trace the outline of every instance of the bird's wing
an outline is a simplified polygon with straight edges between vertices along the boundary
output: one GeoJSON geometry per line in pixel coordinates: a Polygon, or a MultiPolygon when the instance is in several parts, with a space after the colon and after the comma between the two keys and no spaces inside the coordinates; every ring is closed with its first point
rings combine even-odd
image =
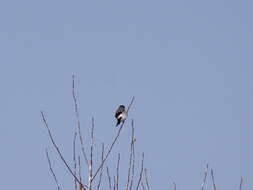
{"type": "Polygon", "coordinates": [[[124,112],[125,109],[121,107],[119,107],[116,111],[115,116],[117,119],[119,115],[123,112],[124,112]]]}
{"type": "Polygon", "coordinates": [[[118,117],[122,112],[123,111],[119,111],[117,110],[115,114],[115,118],[119,118],[118,117]]]}

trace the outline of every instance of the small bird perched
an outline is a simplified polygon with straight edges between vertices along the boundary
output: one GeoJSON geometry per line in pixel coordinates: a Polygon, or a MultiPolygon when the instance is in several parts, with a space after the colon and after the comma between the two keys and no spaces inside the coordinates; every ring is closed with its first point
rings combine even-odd
{"type": "Polygon", "coordinates": [[[127,117],[127,113],[125,109],[125,106],[124,105],[120,105],[116,111],[115,116],[115,117],[117,120],[116,128],[122,121],[124,124],[124,120],[125,121],[127,117]]]}

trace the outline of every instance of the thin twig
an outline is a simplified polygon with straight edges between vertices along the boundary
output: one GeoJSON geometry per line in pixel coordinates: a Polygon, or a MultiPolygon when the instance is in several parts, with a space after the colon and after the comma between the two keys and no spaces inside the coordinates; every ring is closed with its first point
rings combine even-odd
{"type": "MultiPolygon", "coordinates": [[[[97,186],[97,190],[99,190],[101,184],[103,171],[103,166],[100,171],[99,181],[97,186]]],[[[104,157],[104,143],[102,143],[102,149],[101,162],[103,161],[104,157]]]]}
{"type": "Polygon", "coordinates": [[[56,144],[54,140],[49,127],[46,120],[43,112],[41,111],[42,118],[46,128],[47,128],[48,133],[51,141],[58,154],[63,162],[67,169],[70,173],[76,180],[79,184],[86,188],[87,188],[87,185],[81,183],[81,181],[79,180],[71,169],[70,167],[62,155],[61,151],[60,150],[56,144]]]}
{"type": "Polygon", "coordinates": [[[144,155],[144,153],[142,153],[142,161],[140,174],[139,179],[137,185],[136,190],[138,190],[142,177],[143,171],[144,155]]]}
{"type": "Polygon", "coordinates": [[[46,155],[48,162],[50,170],[51,173],[57,186],[57,189],[60,190],[60,187],[56,176],[52,168],[51,162],[48,154],[48,150],[46,148],[45,153],[46,151],[46,155]]]}
{"type": "Polygon", "coordinates": [[[79,177],[80,181],[82,181],[82,177],[81,172],[82,174],[81,169],[81,159],[79,155],[78,157],[78,161],[79,173],[79,177]]]}
{"type": "Polygon", "coordinates": [[[142,189],[145,190],[145,187],[143,182],[141,182],[142,189]]]}
{"type": "Polygon", "coordinates": [[[107,165],[107,174],[109,185],[109,189],[112,190],[111,179],[109,172],[109,169],[107,165]]]}
{"type": "Polygon", "coordinates": [[[128,190],[130,179],[130,174],[132,167],[133,154],[133,150],[134,136],[134,131],[133,118],[131,121],[132,126],[131,124],[132,128],[132,133],[131,137],[130,150],[129,162],[128,175],[126,187],[126,190],[128,190]]]}
{"type": "Polygon", "coordinates": [[[121,131],[124,124],[125,123],[122,123],[119,130],[118,131],[118,132],[108,151],[103,161],[98,168],[93,176],[91,180],[92,182],[94,180],[99,171],[100,170],[107,159],[111,151],[119,136],[121,131]]]}
{"type": "MultiPolygon", "coordinates": [[[[75,131],[74,135],[73,144],[73,155],[74,169],[74,173],[76,177],[77,166],[76,161],[76,138],[77,134],[75,131]]],[[[77,182],[75,178],[74,177],[75,190],[77,190],[77,182]]]]}
{"type": "MultiPolygon", "coordinates": [[[[145,180],[143,176],[142,175],[141,185],[143,190],[146,190],[145,184],[145,180]]],[[[144,175],[145,173],[145,168],[144,170],[144,175]]]]}
{"type": "Polygon", "coordinates": [[[134,101],[135,97],[132,97],[131,101],[127,109],[127,113],[128,113],[134,101]]]}
{"type": "Polygon", "coordinates": [[[174,190],[178,189],[176,188],[176,184],[177,183],[173,182],[173,186],[174,190]]]}
{"type": "Polygon", "coordinates": [[[114,178],[114,182],[113,189],[116,190],[116,177],[114,176],[113,180],[114,178]]]}
{"type": "Polygon", "coordinates": [[[79,111],[77,102],[77,98],[75,92],[75,76],[73,73],[72,78],[72,94],[74,102],[75,109],[75,113],[77,122],[78,130],[79,138],[81,146],[82,153],[86,163],[86,164],[89,169],[89,164],[87,156],[85,152],[83,140],[83,137],[81,131],[79,115],[79,111]]]}
{"type": "Polygon", "coordinates": [[[206,183],[206,179],[208,174],[209,169],[209,165],[207,163],[206,168],[206,169],[204,173],[204,177],[201,190],[204,190],[204,187],[206,183]]]}
{"type": "Polygon", "coordinates": [[[91,139],[90,154],[90,161],[89,176],[89,183],[88,187],[89,185],[89,190],[91,190],[92,186],[92,177],[93,173],[92,175],[93,170],[92,172],[93,168],[93,153],[94,137],[94,119],[92,116],[92,122],[91,135],[91,139]]]}
{"type": "MultiPolygon", "coordinates": [[[[82,177],[81,164],[81,160],[80,156],[78,156],[78,160],[79,174],[79,179],[82,183],[82,177]]],[[[83,188],[81,184],[78,186],[80,186],[79,189],[82,190],[83,190],[83,188]]]]}
{"type": "Polygon", "coordinates": [[[213,170],[211,168],[211,174],[213,186],[213,189],[216,190],[216,186],[214,178],[213,170]]]}
{"type": "Polygon", "coordinates": [[[144,183],[145,184],[143,181],[143,179],[141,183],[142,190],[146,190],[144,183]]]}
{"type": "Polygon", "coordinates": [[[133,135],[132,144],[132,171],[130,183],[130,187],[129,190],[132,190],[134,178],[135,172],[135,145],[134,130],[134,120],[132,120],[132,137],[133,135]]]}
{"type": "MultiPolygon", "coordinates": [[[[98,168],[95,173],[92,177],[91,182],[94,180],[99,171],[100,170],[107,159],[109,155],[112,150],[113,147],[120,135],[120,134],[125,122],[123,122],[120,127],[117,134],[109,148],[108,152],[107,152],[105,157],[103,161],[98,168]]],[[[127,114],[128,112],[129,111],[134,100],[134,97],[133,97],[127,109],[127,114]]]]}
{"type": "Polygon", "coordinates": [[[120,159],[120,155],[118,152],[118,156],[117,167],[117,172],[116,185],[116,189],[119,190],[119,171],[120,159]]]}
{"type": "Polygon", "coordinates": [[[147,169],[146,168],[144,169],[145,179],[146,185],[148,189],[149,190],[150,190],[150,188],[147,175],[147,169]]]}
{"type": "Polygon", "coordinates": [[[242,176],[240,182],[239,190],[242,190],[243,178],[242,176]]]}

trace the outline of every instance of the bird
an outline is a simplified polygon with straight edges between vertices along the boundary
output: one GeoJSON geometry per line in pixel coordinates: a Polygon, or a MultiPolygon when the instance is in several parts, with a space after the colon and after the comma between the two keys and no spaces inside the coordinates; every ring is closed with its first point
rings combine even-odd
{"type": "Polygon", "coordinates": [[[124,123],[125,119],[126,121],[127,115],[127,111],[125,110],[125,106],[124,105],[120,105],[116,111],[115,113],[115,117],[117,120],[116,128],[121,122],[124,123]]]}

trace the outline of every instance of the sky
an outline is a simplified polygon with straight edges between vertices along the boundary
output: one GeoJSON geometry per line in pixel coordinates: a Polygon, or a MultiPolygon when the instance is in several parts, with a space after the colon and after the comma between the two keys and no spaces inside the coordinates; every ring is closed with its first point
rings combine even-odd
{"type": "MultiPolygon", "coordinates": [[[[147,0],[127,1],[46,0],[42,1],[27,0],[0,1],[0,83],[1,89],[0,100],[1,104],[0,135],[1,150],[0,167],[1,189],[33,189],[56,189],[45,155],[45,148],[48,148],[52,164],[62,189],[74,189],[73,179],[66,170],[52,146],[41,118],[40,111],[44,112],[56,141],[68,162],[72,165],[72,151],[73,135],[77,129],[72,94],[72,73],[76,76],[76,90],[80,115],[81,128],[85,138],[87,150],[90,142],[91,117],[95,117],[95,152],[100,153],[102,141],[107,148],[116,133],[114,113],[119,104],[128,105],[133,95],[135,99],[119,140],[116,144],[106,164],[110,167],[112,174],[116,167],[117,153],[121,153],[121,169],[122,173],[120,185],[124,186],[129,152],[129,142],[131,131],[131,119],[134,119],[136,142],[136,163],[140,165],[142,151],[145,153],[144,165],[148,170],[151,189],[173,189],[172,182],[175,181],[178,189],[200,189],[207,162],[214,172],[217,189],[238,189],[241,176],[244,178],[243,189],[253,189],[253,153],[252,149],[253,79],[253,46],[252,1],[217,0],[209,1],[191,0],[166,1],[162,0],[152,1],[147,0]]],[[[208,173],[206,189],[212,189],[211,178],[208,173]]],[[[97,155],[95,164],[101,158],[97,155]]],[[[106,181],[103,189],[108,189],[106,181]]]]}

